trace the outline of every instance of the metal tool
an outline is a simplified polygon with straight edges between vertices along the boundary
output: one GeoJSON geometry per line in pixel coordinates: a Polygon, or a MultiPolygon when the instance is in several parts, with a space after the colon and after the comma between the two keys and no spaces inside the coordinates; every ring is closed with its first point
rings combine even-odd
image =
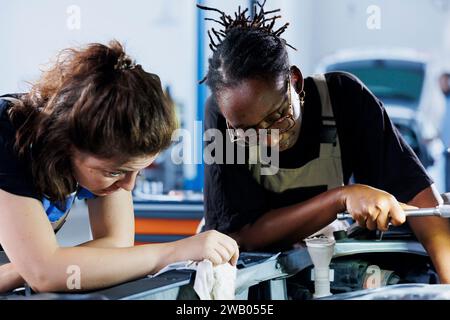
{"type": "MultiPolygon", "coordinates": [[[[432,216],[436,216],[444,218],[450,218],[450,204],[446,204],[431,208],[424,208],[409,210],[405,210],[405,213],[406,217],[419,217],[432,216]]],[[[337,214],[337,218],[338,220],[342,220],[351,219],[352,215],[347,212],[343,212],[345,213],[341,213],[337,214]]]]}

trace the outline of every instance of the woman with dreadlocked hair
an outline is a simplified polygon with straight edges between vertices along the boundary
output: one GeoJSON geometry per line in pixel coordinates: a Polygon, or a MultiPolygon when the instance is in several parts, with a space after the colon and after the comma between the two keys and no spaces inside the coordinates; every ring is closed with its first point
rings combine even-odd
{"type": "Polygon", "coordinates": [[[131,194],[138,172],[151,164],[160,152],[171,144],[171,135],[177,127],[173,108],[164,93],[158,76],[148,73],[127,56],[119,42],[113,41],[110,45],[92,44],[86,48],[64,50],[56,64],[46,72],[27,94],[0,97],[0,243],[11,263],[0,266],[0,292],[5,292],[27,283],[36,291],[58,291],[91,290],[116,284],[154,273],[163,267],[176,261],[209,259],[213,264],[236,263],[238,252],[236,242],[228,236],[212,231],[171,243],[134,246],[134,214],[131,194]],[[75,197],[87,199],[93,240],[72,248],[59,247],[54,234],[63,224],[75,197]],[[77,266],[80,272],[79,287],[73,288],[67,286],[71,266],[77,266]]]}
{"type": "MultiPolygon", "coordinates": [[[[226,144],[233,143],[236,149],[245,147],[247,162],[243,164],[205,164],[205,211],[206,229],[215,229],[232,236],[244,250],[288,247],[317,232],[327,232],[341,226],[335,221],[338,213],[348,211],[363,228],[386,231],[390,222],[397,227],[406,221],[404,210],[410,206],[431,207],[438,205],[442,200],[420,162],[392,124],[381,102],[352,74],[337,72],[304,78],[299,68],[290,64],[287,50],[289,46],[281,36],[289,24],[277,29],[274,23],[281,17],[274,14],[281,10],[265,11],[264,4],[258,4],[253,15],[241,9],[232,17],[217,9],[199,6],[203,10],[219,13],[220,19],[208,19],[216,22],[220,27],[208,32],[211,42],[212,56],[209,61],[209,69],[205,80],[212,93],[205,106],[205,129],[219,129],[225,137],[226,144]],[[265,145],[275,146],[279,153],[279,164],[273,174],[263,174],[264,161],[250,156],[265,145]],[[262,143],[255,146],[255,135],[262,143]]],[[[450,226],[448,221],[437,217],[411,218],[407,221],[417,237],[427,249],[443,282],[450,283],[450,226]]]]}

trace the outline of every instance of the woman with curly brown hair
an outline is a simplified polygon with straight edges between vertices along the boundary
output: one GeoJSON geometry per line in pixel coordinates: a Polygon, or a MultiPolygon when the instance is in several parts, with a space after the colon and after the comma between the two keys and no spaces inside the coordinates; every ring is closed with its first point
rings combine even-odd
{"type": "Polygon", "coordinates": [[[45,72],[29,93],[21,95],[8,95],[0,98],[0,243],[11,262],[0,267],[0,292],[11,290],[26,282],[36,291],[69,291],[66,284],[68,267],[76,264],[81,272],[81,290],[90,290],[112,285],[154,273],[166,265],[181,260],[210,260],[215,264],[230,262],[235,265],[238,255],[237,243],[227,236],[213,231],[171,243],[134,246],[134,218],[131,192],[138,172],[151,164],[161,151],[170,145],[172,132],[177,128],[174,111],[163,92],[158,76],[146,72],[126,55],[120,43],[113,41],[108,45],[92,44],[83,49],[70,49],[63,51],[51,69],[45,72]],[[57,243],[55,233],[62,225],[75,198],[87,199],[93,240],[73,248],[62,248],[57,243]]]}

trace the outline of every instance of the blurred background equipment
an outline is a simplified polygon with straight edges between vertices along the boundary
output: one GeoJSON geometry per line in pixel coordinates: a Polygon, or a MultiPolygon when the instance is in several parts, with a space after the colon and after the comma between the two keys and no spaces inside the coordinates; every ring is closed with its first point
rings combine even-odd
{"type": "Polygon", "coordinates": [[[415,152],[435,182],[439,190],[445,191],[445,149],[440,134],[441,127],[446,125],[438,121],[445,111],[445,105],[436,82],[438,76],[436,67],[437,61],[432,57],[411,49],[397,48],[379,49],[351,49],[340,51],[323,59],[316,70],[317,73],[324,72],[343,71],[351,73],[360,79],[383,103],[392,121],[405,140],[415,152]]]}

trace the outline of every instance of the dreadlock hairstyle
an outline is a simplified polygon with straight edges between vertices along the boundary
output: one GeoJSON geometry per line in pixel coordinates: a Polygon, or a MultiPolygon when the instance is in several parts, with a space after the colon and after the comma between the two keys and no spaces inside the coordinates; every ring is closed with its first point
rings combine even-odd
{"type": "Polygon", "coordinates": [[[274,14],[281,11],[280,9],[265,11],[264,7],[266,1],[255,4],[253,17],[249,12],[248,8],[242,11],[240,5],[233,17],[218,9],[197,5],[198,9],[220,13],[220,20],[209,18],[204,19],[221,25],[219,31],[214,28],[208,31],[210,42],[209,48],[214,52],[209,61],[209,67],[207,75],[200,83],[207,83],[214,96],[220,88],[237,86],[243,79],[257,78],[272,81],[283,75],[288,75],[290,65],[286,46],[297,50],[280,37],[288,27],[288,22],[278,29],[274,29],[276,21],[282,17],[274,14]]]}
{"type": "Polygon", "coordinates": [[[177,125],[174,109],[162,89],[160,80],[157,75],[146,72],[140,65],[136,65],[126,54],[121,44],[115,40],[106,45],[97,43],[91,44],[84,48],[63,50],[58,56],[57,60],[32,87],[30,92],[21,98],[21,103],[13,106],[11,110],[11,121],[17,129],[15,148],[21,158],[30,159],[33,180],[38,192],[53,201],[64,201],[65,197],[76,189],[77,184],[72,172],[72,148],[105,159],[117,159],[124,162],[133,157],[154,155],[171,145],[171,136],[177,125]]]}

